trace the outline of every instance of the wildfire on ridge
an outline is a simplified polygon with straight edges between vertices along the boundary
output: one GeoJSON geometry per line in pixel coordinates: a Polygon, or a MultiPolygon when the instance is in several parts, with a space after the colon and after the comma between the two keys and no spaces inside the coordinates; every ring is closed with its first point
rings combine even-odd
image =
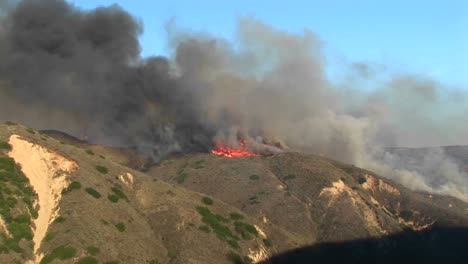
{"type": "Polygon", "coordinates": [[[239,148],[231,147],[226,145],[222,143],[216,143],[215,148],[211,150],[211,153],[221,156],[229,157],[233,157],[254,156],[259,156],[261,155],[255,153],[248,150],[246,144],[246,140],[240,140],[239,144],[239,148]]]}

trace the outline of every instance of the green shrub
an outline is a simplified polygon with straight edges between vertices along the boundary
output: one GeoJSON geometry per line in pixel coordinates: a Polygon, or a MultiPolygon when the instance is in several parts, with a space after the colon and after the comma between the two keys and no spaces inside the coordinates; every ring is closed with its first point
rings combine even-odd
{"type": "Polygon", "coordinates": [[[107,174],[108,173],[108,169],[107,168],[103,166],[98,165],[94,167],[96,168],[95,169],[99,172],[103,174],[107,174]]]}
{"type": "Polygon", "coordinates": [[[1,149],[5,150],[10,151],[12,150],[12,146],[8,143],[3,141],[0,141],[0,149],[1,149]]]}
{"type": "Polygon", "coordinates": [[[113,203],[117,203],[119,201],[119,197],[113,194],[109,194],[108,197],[109,201],[111,201],[113,203]]]}
{"type": "Polygon", "coordinates": [[[90,188],[89,187],[84,190],[93,197],[97,199],[98,199],[102,196],[101,195],[98,191],[94,190],[96,189],[90,188]]]}
{"type": "Polygon", "coordinates": [[[53,262],[55,259],[64,260],[72,258],[76,255],[77,250],[71,246],[65,246],[63,245],[56,248],[50,253],[45,256],[44,257],[41,261],[40,264],[47,264],[53,262]]]}
{"type": "Polygon", "coordinates": [[[8,229],[11,234],[15,240],[19,241],[20,240],[23,238],[27,240],[32,240],[32,232],[29,223],[20,223],[12,221],[8,226],[8,229]]]}
{"type": "MultiPolygon", "coordinates": [[[[15,162],[12,158],[2,156],[1,158],[0,156],[0,170],[4,170],[7,172],[15,172],[16,163],[15,162]]],[[[16,176],[15,174],[11,175],[11,174],[7,176],[16,176]]],[[[9,180],[8,178],[7,180],[9,180]]]]}
{"type": "Polygon", "coordinates": [[[97,264],[99,263],[97,259],[93,257],[88,256],[86,257],[80,258],[76,264],[97,264]]]}
{"type": "Polygon", "coordinates": [[[56,218],[53,223],[63,223],[66,219],[62,216],[60,216],[56,218]]]}
{"type": "Polygon", "coordinates": [[[296,175],[292,174],[287,175],[284,179],[285,180],[291,180],[296,178],[296,175]]]}
{"type": "Polygon", "coordinates": [[[219,216],[214,214],[206,207],[198,206],[200,207],[196,207],[197,212],[202,216],[202,222],[209,226],[220,240],[226,241],[229,237],[233,239],[238,240],[238,238],[232,234],[232,233],[228,226],[224,225],[220,220],[222,216],[220,218],[219,216]]]}
{"type": "Polygon", "coordinates": [[[93,151],[90,149],[88,149],[84,151],[86,152],[86,153],[90,155],[95,155],[93,151]]]}
{"type": "Polygon", "coordinates": [[[31,128],[27,128],[26,131],[32,134],[36,134],[36,132],[31,128]]]}
{"type": "Polygon", "coordinates": [[[367,181],[365,177],[359,177],[358,182],[358,183],[362,185],[363,184],[367,182],[365,181],[367,181]]]}
{"type": "Polygon", "coordinates": [[[90,246],[86,248],[87,252],[91,255],[95,256],[95,255],[99,254],[100,250],[99,248],[92,246],[90,246]]]}
{"type": "Polygon", "coordinates": [[[29,215],[25,214],[22,214],[18,216],[14,219],[15,222],[22,223],[30,224],[31,218],[29,215]]]}
{"type": "Polygon", "coordinates": [[[46,242],[52,241],[55,237],[56,235],[56,233],[52,232],[47,232],[47,233],[44,239],[46,242]]]}
{"type": "Polygon", "coordinates": [[[196,161],[193,167],[196,169],[201,169],[205,167],[204,162],[206,161],[202,160],[197,160],[199,161],[196,161]]]}
{"type": "Polygon", "coordinates": [[[69,186],[62,191],[62,194],[65,194],[71,192],[71,191],[80,189],[82,186],[80,182],[76,181],[72,181],[69,186]]]}
{"type": "Polygon", "coordinates": [[[249,178],[251,180],[258,180],[261,178],[257,175],[250,175],[249,178]]]}
{"type": "Polygon", "coordinates": [[[263,242],[266,247],[272,247],[273,243],[270,239],[263,239],[263,242]]]}
{"type": "Polygon", "coordinates": [[[105,156],[101,155],[98,156],[102,159],[105,159],[105,156]]]}
{"type": "Polygon", "coordinates": [[[243,215],[236,213],[231,213],[230,215],[230,219],[235,220],[241,220],[245,217],[243,215]]]}
{"type": "Polygon", "coordinates": [[[178,184],[180,184],[184,182],[188,176],[188,174],[182,170],[178,173],[178,176],[176,180],[178,184]]]}
{"type": "Polygon", "coordinates": [[[7,122],[3,123],[9,126],[13,126],[18,124],[15,123],[10,121],[5,121],[7,122]]]}
{"type": "Polygon", "coordinates": [[[235,249],[238,249],[239,247],[239,245],[237,241],[232,239],[228,239],[230,240],[227,240],[228,245],[235,249]]]}
{"type": "Polygon", "coordinates": [[[126,227],[124,223],[121,222],[115,225],[115,227],[116,227],[118,231],[123,232],[126,230],[126,227]]]}
{"type": "Polygon", "coordinates": [[[4,202],[6,206],[10,208],[14,208],[15,207],[17,203],[17,199],[13,197],[8,197],[4,202]]]}
{"type": "Polygon", "coordinates": [[[154,259],[150,261],[149,260],[148,264],[160,264],[159,260],[155,259],[154,259]]]}
{"type": "Polygon", "coordinates": [[[116,260],[117,261],[109,261],[103,263],[105,264],[120,264],[120,262],[116,260]]]}
{"type": "Polygon", "coordinates": [[[203,203],[207,205],[213,205],[213,203],[214,203],[212,199],[208,197],[203,197],[202,200],[203,203]]]}
{"type": "Polygon", "coordinates": [[[226,256],[228,260],[229,261],[234,264],[243,264],[243,260],[242,260],[241,256],[236,253],[231,251],[232,252],[229,252],[226,256]]]}
{"type": "Polygon", "coordinates": [[[252,239],[252,235],[258,236],[258,232],[255,227],[249,224],[243,222],[237,221],[233,223],[234,224],[236,232],[240,234],[243,239],[248,240],[252,239]]]}
{"type": "Polygon", "coordinates": [[[129,201],[127,196],[125,194],[121,188],[116,187],[112,187],[111,189],[114,193],[119,199],[123,199],[127,201],[129,201]]]}

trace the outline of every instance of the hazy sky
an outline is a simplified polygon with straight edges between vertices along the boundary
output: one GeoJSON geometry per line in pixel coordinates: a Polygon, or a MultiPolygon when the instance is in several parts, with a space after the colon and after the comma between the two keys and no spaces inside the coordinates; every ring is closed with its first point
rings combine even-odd
{"type": "Polygon", "coordinates": [[[390,1],[360,0],[349,1],[345,0],[294,0],[282,1],[260,0],[239,0],[233,1],[209,0],[151,1],[137,0],[72,0],[77,6],[87,9],[116,3],[141,20],[144,26],[144,33],[141,39],[143,56],[149,55],[166,54],[164,24],[173,17],[181,28],[189,28],[197,31],[204,30],[229,39],[234,35],[237,16],[244,15],[251,15],[278,28],[293,32],[300,32],[305,28],[315,31],[324,42],[327,58],[331,63],[345,61],[359,61],[385,64],[401,70],[430,75],[444,82],[468,87],[468,1],[460,0],[394,0],[390,1]]]}

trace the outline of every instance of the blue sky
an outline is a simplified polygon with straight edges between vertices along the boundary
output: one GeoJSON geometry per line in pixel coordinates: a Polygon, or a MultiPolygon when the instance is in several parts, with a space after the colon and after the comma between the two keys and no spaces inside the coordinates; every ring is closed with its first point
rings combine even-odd
{"type": "Polygon", "coordinates": [[[208,0],[151,1],[147,0],[71,0],[76,6],[87,9],[116,3],[142,21],[145,33],[141,36],[142,56],[167,54],[164,24],[173,17],[179,26],[199,31],[203,30],[229,39],[233,36],[236,24],[236,16],[251,15],[277,28],[292,32],[300,32],[306,28],[316,32],[325,44],[325,54],[332,63],[337,60],[370,62],[387,65],[402,70],[431,76],[446,83],[468,87],[468,1],[460,0],[353,0],[293,0],[283,1],[261,0],[238,0],[234,1],[208,0]]]}

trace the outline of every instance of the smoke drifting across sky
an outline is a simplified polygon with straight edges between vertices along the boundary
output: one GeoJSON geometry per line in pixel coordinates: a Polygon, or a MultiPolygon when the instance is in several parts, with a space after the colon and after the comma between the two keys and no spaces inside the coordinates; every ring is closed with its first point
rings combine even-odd
{"type": "Polygon", "coordinates": [[[379,66],[363,63],[349,63],[346,67],[346,78],[332,81],[325,76],[326,62],[321,51],[322,44],[318,36],[308,30],[296,35],[276,29],[252,17],[239,17],[235,42],[230,42],[207,33],[181,29],[168,23],[168,43],[172,51],[171,57],[140,58],[138,38],[143,28],[132,16],[117,6],[105,7],[89,11],[80,10],[61,0],[23,0],[11,9],[3,9],[0,26],[0,119],[16,121],[39,128],[55,128],[78,136],[87,135],[92,142],[129,146],[134,146],[158,160],[172,153],[210,150],[216,140],[237,144],[239,135],[254,142],[281,142],[293,150],[320,154],[368,168],[401,182],[412,188],[454,195],[467,200],[468,175],[442,151],[436,151],[418,168],[405,169],[396,155],[385,151],[384,147],[401,146],[427,146],[453,144],[468,144],[468,125],[462,121],[468,115],[467,91],[450,89],[430,78],[391,71],[379,66]]]}

